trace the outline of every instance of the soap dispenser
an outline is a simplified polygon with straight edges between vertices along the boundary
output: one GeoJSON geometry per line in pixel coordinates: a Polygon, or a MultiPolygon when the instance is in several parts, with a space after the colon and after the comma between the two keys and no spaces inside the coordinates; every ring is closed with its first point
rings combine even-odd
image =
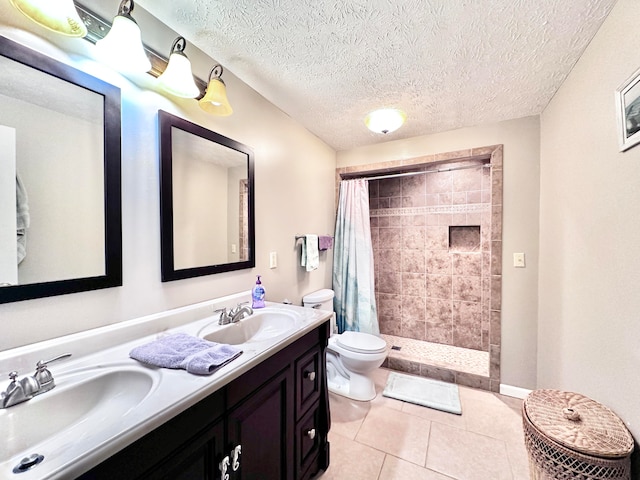
{"type": "Polygon", "coordinates": [[[261,275],[257,275],[257,280],[252,290],[252,308],[261,308],[265,307],[264,296],[265,298],[265,290],[261,283],[261,275]]]}

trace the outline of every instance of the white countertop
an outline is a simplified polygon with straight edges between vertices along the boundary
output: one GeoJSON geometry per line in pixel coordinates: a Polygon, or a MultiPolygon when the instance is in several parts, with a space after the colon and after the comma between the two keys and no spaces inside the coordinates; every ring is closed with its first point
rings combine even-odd
{"type": "MultiPolygon", "coordinates": [[[[280,337],[239,345],[244,354],[207,376],[193,375],[185,371],[150,367],[129,358],[130,349],[171,333],[183,332],[194,336],[217,329],[218,316],[212,311],[223,306],[231,307],[248,298],[248,291],[238,294],[121,323],[7,351],[0,353],[0,373],[18,370],[21,378],[26,374],[32,375],[37,361],[51,358],[63,353],[72,353],[72,358],[51,364],[50,369],[56,381],[55,389],[37,396],[21,404],[0,410],[0,426],[5,415],[6,424],[18,430],[27,422],[23,431],[0,431],[0,479],[32,480],[70,478],[80,475],[227,384],[329,319],[333,313],[296,306],[268,303],[266,309],[276,311],[281,309],[298,314],[300,321],[297,329],[280,337]],[[91,381],[103,375],[112,375],[110,387],[99,399],[82,397],[75,401],[77,405],[61,404],[52,397],[63,398],[64,391],[83,381],[91,381]],[[26,472],[15,474],[11,472],[22,458],[36,452],[46,457],[41,464],[26,472]],[[33,445],[25,433],[39,428],[34,438],[50,428],[51,436],[33,445]],[[139,395],[139,403],[132,408],[126,401],[127,395],[139,395]],[[84,404],[93,406],[90,413],[83,415],[84,404]]],[[[4,391],[9,381],[0,379],[0,390],[4,391]]]]}

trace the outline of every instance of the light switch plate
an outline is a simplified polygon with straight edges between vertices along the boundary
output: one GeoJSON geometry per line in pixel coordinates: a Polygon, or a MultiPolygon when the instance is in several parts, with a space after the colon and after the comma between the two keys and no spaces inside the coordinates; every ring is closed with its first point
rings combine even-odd
{"type": "Polygon", "coordinates": [[[514,253],[513,256],[513,263],[514,267],[519,268],[525,268],[525,254],[523,253],[514,253]]]}
{"type": "Polygon", "coordinates": [[[270,252],[269,261],[269,268],[273,269],[277,267],[277,252],[270,252]]]}

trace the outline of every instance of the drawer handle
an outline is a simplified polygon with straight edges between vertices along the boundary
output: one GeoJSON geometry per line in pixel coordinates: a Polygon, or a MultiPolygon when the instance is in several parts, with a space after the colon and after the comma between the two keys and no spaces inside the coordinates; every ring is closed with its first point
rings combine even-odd
{"type": "Polygon", "coordinates": [[[231,453],[232,463],[231,465],[234,472],[238,470],[240,466],[240,462],[239,459],[241,452],[241,445],[237,445],[232,451],[231,453]]]}
{"type": "Polygon", "coordinates": [[[227,472],[230,462],[229,456],[225,456],[219,465],[219,469],[221,473],[221,480],[229,480],[229,475],[227,472]]]}
{"type": "Polygon", "coordinates": [[[306,435],[312,440],[314,439],[316,435],[316,431],[314,427],[306,432],[306,435]]]}
{"type": "Polygon", "coordinates": [[[308,372],[307,370],[304,375],[305,378],[311,381],[314,381],[316,377],[316,375],[315,371],[308,372]]]}

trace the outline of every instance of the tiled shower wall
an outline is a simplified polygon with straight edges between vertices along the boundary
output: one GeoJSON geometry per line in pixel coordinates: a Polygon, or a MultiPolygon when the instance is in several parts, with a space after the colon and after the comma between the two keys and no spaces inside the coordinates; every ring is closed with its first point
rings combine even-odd
{"type": "MultiPolygon", "coordinates": [[[[371,226],[376,274],[376,293],[381,333],[478,350],[489,351],[491,316],[491,227],[492,221],[490,168],[473,168],[369,181],[371,226]]],[[[444,168],[456,167],[450,164],[444,168]]]]}

